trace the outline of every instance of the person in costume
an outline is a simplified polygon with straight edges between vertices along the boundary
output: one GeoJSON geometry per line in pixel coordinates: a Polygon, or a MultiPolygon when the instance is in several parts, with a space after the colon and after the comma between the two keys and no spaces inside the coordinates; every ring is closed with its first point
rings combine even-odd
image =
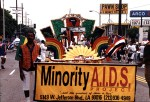
{"type": "Polygon", "coordinates": [[[45,61],[46,57],[46,52],[47,48],[45,44],[45,42],[46,41],[42,40],[40,45],[41,49],[41,61],[45,61]]]}

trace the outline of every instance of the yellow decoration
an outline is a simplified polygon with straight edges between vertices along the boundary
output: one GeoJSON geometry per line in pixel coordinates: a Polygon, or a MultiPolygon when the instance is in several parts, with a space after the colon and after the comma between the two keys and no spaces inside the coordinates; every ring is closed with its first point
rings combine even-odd
{"type": "Polygon", "coordinates": [[[64,58],[62,59],[67,60],[74,60],[75,57],[79,56],[88,57],[92,57],[94,59],[98,59],[101,57],[98,57],[98,54],[94,49],[93,52],[91,48],[87,49],[89,48],[87,46],[77,45],[75,46],[73,46],[72,49],[68,49],[70,50],[66,52],[68,53],[64,54],[64,58]]]}

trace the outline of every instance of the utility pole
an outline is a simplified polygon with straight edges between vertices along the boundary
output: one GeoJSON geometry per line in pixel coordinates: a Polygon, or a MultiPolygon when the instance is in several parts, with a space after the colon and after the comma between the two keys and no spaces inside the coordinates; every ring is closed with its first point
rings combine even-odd
{"type": "MultiPolygon", "coordinates": [[[[17,0],[16,1],[16,9],[17,13],[16,11],[16,18],[17,24],[18,26],[18,5],[17,0]]],[[[18,31],[18,27],[17,26],[17,31],[18,31]]]]}
{"type": "Polygon", "coordinates": [[[30,15],[26,13],[28,12],[25,12],[25,25],[27,25],[28,21],[27,15],[30,15]]]}
{"type": "MultiPolygon", "coordinates": [[[[2,14],[3,16],[1,5],[1,0],[0,1],[0,36],[2,36],[3,30],[3,22],[2,24],[3,20],[2,14]]],[[[0,37],[0,39],[1,39],[1,38],[0,37]]]]}
{"type": "Polygon", "coordinates": [[[21,3],[22,15],[22,26],[23,24],[23,17],[24,19],[23,15],[24,17],[23,12],[24,7],[23,9],[23,3],[21,3]]]}
{"type": "Polygon", "coordinates": [[[17,0],[16,1],[16,6],[14,7],[9,7],[11,8],[15,8],[15,13],[12,14],[16,14],[16,21],[17,23],[16,28],[17,26],[16,31],[16,35],[18,32],[18,4],[17,0]]]}
{"type": "Polygon", "coordinates": [[[121,35],[122,37],[122,32],[121,21],[121,17],[122,5],[122,0],[119,0],[119,18],[118,31],[118,35],[121,35]]]}
{"type": "Polygon", "coordinates": [[[27,23],[28,27],[30,25],[29,21],[30,23],[30,19],[28,17],[28,23],[27,21],[28,25],[27,23]]]}
{"type": "Polygon", "coordinates": [[[99,16],[99,28],[101,25],[101,13],[97,11],[93,10],[88,11],[91,12],[96,12],[99,16]]]}
{"type": "MultiPolygon", "coordinates": [[[[16,12],[12,14],[16,14],[17,27],[16,32],[17,34],[19,32],[18,25],[18,14],[22,14],[22,22],[21,22],[23,26],[24,21],[23,23],[24,19],[23,20],[24,16],[23,18],[24,14],[23,13],[24,6],[23,8],[23,3],[21,3],[21,7],[18,7],[18,5],[17,0],[16,1],[16,7],[9,7],[12,8],[16,8],[14,9],[16,10],[12,9],[16,12]],[[18,12],[21,11],[21,13],[18,12]]],[[[20,32],[19,35],[20,37],[20,32]]]]}
{"type": "MultiPolygon", "coordinates": [[[[23,12],[25,11],[23,11],[24,7],[23,8],[23,3],[21,3],[21,7],[18,7],[17,8],[18,9],[14,9],[12,10],[16,12],[12,14],[16,14],[16,19],[18,25],[18,14],[22,14],[22,25],[23,23],[23,15],[24,17],[23,12]],[[21,11],[23,13],[19,13],[19,11],[21,11]],[[22,10],[20,10],[20,9],[21,9],[22,10]]],[[[15,8],[17,7],[11,7],[9,8],[15,8]]]]}
{"type": "Polygon", "coordinates": [[[5,15],[4,4],[4,0],[3,1],[3,40],[5,40],[5,15]]]}

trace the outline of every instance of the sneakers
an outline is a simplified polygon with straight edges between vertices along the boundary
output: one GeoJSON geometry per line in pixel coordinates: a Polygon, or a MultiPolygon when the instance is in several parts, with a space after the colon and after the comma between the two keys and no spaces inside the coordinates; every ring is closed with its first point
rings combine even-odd
{"type": "Polygon", "coordinates": [[[141,68],[145,68],[145,64],[142,64],[141,68]]]}
{"type": "Polygon", "coordinates": [[[0,66],[2,67],[0,68],[5,69],[3,65],[0,66]]]}
{"type": "Polygon", "coordinates": [[[27,97],[26,100],[26,102],[31,102],[30,97],[27,97]]]}

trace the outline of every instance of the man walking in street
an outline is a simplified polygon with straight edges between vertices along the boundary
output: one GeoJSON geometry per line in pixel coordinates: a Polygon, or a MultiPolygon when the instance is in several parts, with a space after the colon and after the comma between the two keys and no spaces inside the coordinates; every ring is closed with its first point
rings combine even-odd
{"type": "MultiPolygon", "coordinates": [[[[38,46],[37,43],[34,42],[35,36],[35,34],[34,29],[27,29],[27,31],[25,32],[28,42],[25,44],[20,46],[19,57],[19,65],[20,73],[20,77],[23,82],[23,88],[26,100],[26,102],[31,102],[30,99],[30,88],[31,82],[34,82],[35,74],[35,67],[34,63],[39,55],[40,55],[41,51],[39,44],[38,46]]],[[[34,86],[33,84],[32,86],[34,86]]]]}

